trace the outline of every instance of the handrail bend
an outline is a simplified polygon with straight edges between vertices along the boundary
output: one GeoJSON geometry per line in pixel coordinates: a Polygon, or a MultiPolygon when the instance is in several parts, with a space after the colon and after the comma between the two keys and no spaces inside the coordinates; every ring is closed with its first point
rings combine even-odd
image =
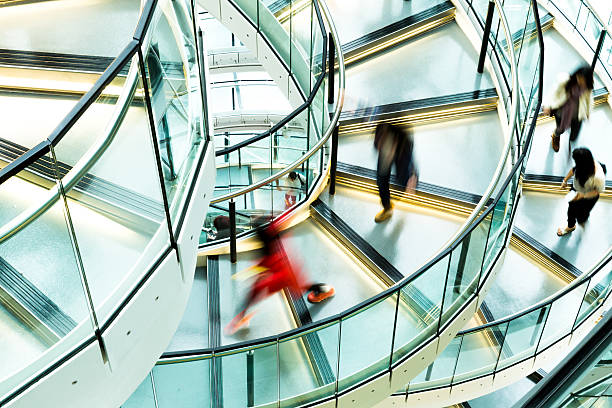
{"type": "MultiPolygon", "coordinates": [[[[237,197],[253,191],[272,182],[279,179],[297,168],[318,152],[327,142],[331,136],[339,120],[345,97],[345,77],[344,56],[341,47],[336,46],[337,55],[339,66],[338,75],[339,79],[338,84],[338,99],[328,127],[323,136],[312,148],[301,157],[290,164],[280,171],[244,188],[238,190],[215,198],[211,200],[211,204],[217,204],[237,197]]],[[[316,0],[324,14],[335,43],[340,44],[338,33],[325,0],[316,0]]]]}

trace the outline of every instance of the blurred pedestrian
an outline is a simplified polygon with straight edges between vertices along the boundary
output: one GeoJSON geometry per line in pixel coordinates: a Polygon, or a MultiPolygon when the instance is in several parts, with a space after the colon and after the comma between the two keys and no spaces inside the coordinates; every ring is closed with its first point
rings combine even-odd
{"type": "Polygon", "coordinates": [[[583,121],[589,118],[593,104],[592,99],[592,92],[594,85],[593,72],[590,67],[586,66],[580,68],[570,75],[566,74],[560,75],[549,105],[544,108],[544,113],[555,117],[556,127],[552,135],[551,147],[555,152],[559,152],[560,140],[560,135],[570,128],[569,142],[572,142],[578,137],[583,121]]]}
{"type": "Polygon", "coordinates": [[[375,222],[381,222],[391,217],[393,208],[390,199],[390,185],[389,187],[392,166],[395,165],[396,173],[399,184],[407,191],[413,192],[416,187],[418,177],[413,158],[413,142],[412,131],[398,126],[386,123],[382,123],[377,125],[375,132],[374,146],[378,151],[377,174],[377,182],[379,194],[383,208],[375,217],[375,222]]]}
{"type": "Polygon", "coordinates": [[[235,275],[234,278],[247,277],[255,275],[257,276],[240,311],[224,330],[228,334],[232,334],[241,328],[247,326],[255,312],[247,313],[248,309],[254,304],[286,288],[299,296],[308,291],[307,299],[312,303],[317,303],[335,295],[335,289],[331,286],[323,283],[309,284],[297,268],[295,268],[289,260],[281,242],[278,230],[274,222],[268,226],[259,229],[257,234],[263,245],[263,256],[257,264],[235,275]]]}
{"type": "Polygon", "coordinates": [[[572,156],[576,165],[568,173],[564,179],[561,186],[563,188],[567,187],[567,182],[573,175],[574,179],[572,190],[576,193],[569,196],[569,200],[567,214],[567,226],[558,228],[557,235],[562,236],[568,234],[576,229],[576,222],[583,224],[589,217],[591,211],[598,200],[600,194],[605,190],[605,167],[595,160],[589,149],[583,148],[578,148],[573,151],[572,156]]]}
{"type": "MultiPolygon", "coordinates": [[[[306,183],[304,176],[295,171],[291,171],[283,180],[284,187],[286,188],[285,199],[285,207],[288,208],[296,204],[298,198],[298,194],[303,190],[306,183]]],[[[277,190],[278,188],[280,191],[279,180],[277,180],[277,190]]]]}

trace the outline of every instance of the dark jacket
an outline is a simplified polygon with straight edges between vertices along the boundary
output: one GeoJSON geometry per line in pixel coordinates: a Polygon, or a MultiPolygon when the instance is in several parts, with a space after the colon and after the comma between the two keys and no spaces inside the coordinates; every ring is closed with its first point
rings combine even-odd
{"type": "Polygon", "coordinates": [[[417,173],[413,158],[413,144],[414,146],[412,131],[395,125],[385,123],[377,125],[375,133],[374,146],[378,149],[383,138],[387,137],[391,137],[395,139],[397,148],[395,149],[393,161],[396,169],[397,180],[404,189],[407,185],[409,180],[412,175],[417,175],[417,173]]]}

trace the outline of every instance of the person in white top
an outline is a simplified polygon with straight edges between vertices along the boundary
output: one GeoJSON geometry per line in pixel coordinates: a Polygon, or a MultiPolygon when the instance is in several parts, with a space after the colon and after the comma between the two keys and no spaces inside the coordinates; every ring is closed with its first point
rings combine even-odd
{"type": "Polygon", "coordinates": [[[592,92],[594,85],[593,72],[590,67],[586,66],[578,69],[570,75],[566,73],[558,76],[555,91],[542,111],[548,115],[554,116],[556,123],[556,127],[552,135],[552,147],[555,152],[559,152],[560,138],[561,134],[570,129],[569,141],[573,141],[578,137],[583,121],[589,118],[593,104],[592,97],[592,92]]]}
{"type": "MultiPolygon", "coordinates": [[[[286,208],[289,208],[297,203],[297,194],[302,191],[304,186],[306,182],[303,176],[295,171],[291,171],[283,180],[284,187],[286,188],[285,199],[285,204],[286,208]]],[[[281,190],[277,179],[277,189],[281,190]]]]}
{"type": "Polygon", "coordinates": [[[591,211],[598,200],[600,194],[605,190],[605,171],[601,164],[594,159],[592,154],[588,148],[578,148],[573,151],[572,156],[576,166],[570,170],[564,179],[561,186],[563,188],[567,187],[567,182],[570,177],[574,177],[573,189],[576,193],[571,199],[568,204],[567,217],[567,226],[558,228],[557,235],[562,236],[568,234],[576,229],[576,222],[583,224],[589,217],[591,211]]]}

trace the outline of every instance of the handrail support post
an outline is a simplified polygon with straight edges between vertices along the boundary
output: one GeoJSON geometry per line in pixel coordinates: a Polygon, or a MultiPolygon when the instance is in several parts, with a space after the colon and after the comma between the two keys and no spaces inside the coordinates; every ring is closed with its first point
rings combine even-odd
{"type": "Polygon", "coordinates": [[[336,185],[337,163],[338,142],[339,132],[339,127],[340,126],[336,125],[332,134],[331,159],[330,178],[330,182],[329,195],[335,195],[336,185]]]}
{"type": "Polygon", "coordinates": [[[333,40],[332,33],[329,33],[328,38],[328,44],[329,42],[328,51],[328,103],[333,105],[334,101],[334,93],[335,85],[334,87],[335,73],[335,44],[333,40]]]}
{"type": "Polygon", "coordinates": [[[485,26],[484,30],[479,59],[477,70],[478,73],[482,74],[484,70],[484,65],[486,53],[487,52],[488,40],[490,35],[493,16],[495,6],[495,2],[493,0],[489,0],[488,8],[485,26]]]}
{"type": "Polygon", "coordinates": [[[230,232],[230,259],[233,264],[237,262],[236,233],[236,205],[234,200],[232,199],[229,203],[230,232]]]}
{"type": "Polygon", "coordinates": [[[254,394],[255,390],[254,389],[254,350],[249,350],[246,354],[246,370],[247,380],[246,378],[247,384],[247,407],[255,407],[254,394]]]}
{"type": "Polygon", "coordinates": [[[600,35],[596,49],[593,60],[592,59],[591,69],[594,70],[598,59],[602,49],[604,40],[605,40],[605,36],[607,32],[605,28],[601,31],[600,35]]]}

